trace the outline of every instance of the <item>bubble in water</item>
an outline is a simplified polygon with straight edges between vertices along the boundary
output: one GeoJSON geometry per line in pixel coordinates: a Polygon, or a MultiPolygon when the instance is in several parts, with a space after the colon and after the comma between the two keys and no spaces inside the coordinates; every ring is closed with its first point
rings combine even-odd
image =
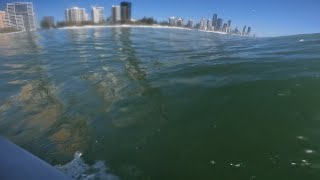
{"type": "Polygon", "coordinates": [[[309,166],[311,164],[306,160],[301,160],[301,166],[309,166]]]}
{"type": "Polygon", "coordinates": [[[252,176],[251,175],[250,180],[255,179],[256,179],[256,176],[252,176]]]}
{"type": "Polygon", "coordinates": [[[239,167],[244,166],[244,164],[243,163],[239,163],[235,164],[231,163],[230,165],[238,168],[239,167]]]}
{"type": "Polygon", "coordinates": [[[307,140],[307,138],[303,136],[297,136],[296,138],[300,140],[307,140]]]}
{"type": "Polygon", "coordinates": [[[314,152],[316,151],[309,149],[307,149],[306,148],[305,153],[310,154],[316,153],[314,152]]]}

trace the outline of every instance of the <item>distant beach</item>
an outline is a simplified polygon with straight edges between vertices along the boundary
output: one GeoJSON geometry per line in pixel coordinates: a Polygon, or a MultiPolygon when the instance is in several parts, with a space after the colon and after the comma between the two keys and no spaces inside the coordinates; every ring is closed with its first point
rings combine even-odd
{"type": "Polygon", "coordinates": [[[58,28],[61,29],[78,29],[95,28],[109,28],[122,27],[126,27],[143,28],[154,28],[171,29],[177,29],[194,30],[192,29],[180,27],[167,26],[155,25],[96,25],[94,26],[90,25],[88,26],[73,26],[58,28]]]}
{"type": "MultiPolygon", "coordinates": [[[[89,25],[87,26],[73,26],[57,28],[58,29],[83,29],[100,28],[130,28],[128,27],[137,28],[152,28],[167,29],[171,29],[188,30],[193,30],[203,32],[219,34],[228,35],[228,33],[213,31],[207,31],[203,30],[193,29],[182,27],[167,26],[157,25],[89,25]]],[[[19,31],[17,32],[12,32],[4,33],[0,33],[0,35],[10,34],[14,34],[24,32],[26,31],[19,31]]]]}
{"type": "Polygon", "coordinates": [[[168,29],[172,29],[189,30],[194,30],[203,32],[214,33],[219,34],[228,35],[228,33],[213,31],[209,31],[194,29],[187,28],[181,27],[168,26],[156,25],[103,25],[105,26],[101,25],[94,26],[90,25],[91,26],[73,26],[58,28],[59,29],[79,29],[96,28],[113,28],[122,27],[127,28],[125,27],[142,28],[151,28],[168,29]]]}

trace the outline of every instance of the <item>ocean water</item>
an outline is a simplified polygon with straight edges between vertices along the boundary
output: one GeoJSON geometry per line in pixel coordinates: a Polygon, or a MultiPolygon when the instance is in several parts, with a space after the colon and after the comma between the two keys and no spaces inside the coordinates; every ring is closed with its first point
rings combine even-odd
{"type": "Polygon", "coordinates": [[[68,174],[75,179],[135,179],[139,180],[188,179],[237,179],[241,180],[266,179],[312,180],[320,178],[320,34],[267,38],[248,38],[180,29],[136,28],[125,27],[123,28],[100,28],[62,29],[3,35],[0,36],[0,134],[68,174]]]}

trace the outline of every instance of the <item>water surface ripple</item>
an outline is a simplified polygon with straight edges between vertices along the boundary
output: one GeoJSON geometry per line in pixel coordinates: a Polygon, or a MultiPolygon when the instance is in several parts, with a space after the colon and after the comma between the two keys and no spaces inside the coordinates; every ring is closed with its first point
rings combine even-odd
{"type": "MultiPolygon", "coordinates": [[[[79,151],[83,153],[83,160],[94,167],[96,162],[106,169],[100,162],[105,162],[109,172],[123,179],[267,179],[297,179],[320,179],[320,173],[320,50],[320,34],[267,38],[247,38],[184,30],[141,28],[84,28],[82,29],[62,29],[5,35],[0,36],[0,134],[14,142],[53,165],[65,164],[71,161],[75,152],[79,151]]],[[[90,165],[82,165],[88,169],[90,165]]]]}

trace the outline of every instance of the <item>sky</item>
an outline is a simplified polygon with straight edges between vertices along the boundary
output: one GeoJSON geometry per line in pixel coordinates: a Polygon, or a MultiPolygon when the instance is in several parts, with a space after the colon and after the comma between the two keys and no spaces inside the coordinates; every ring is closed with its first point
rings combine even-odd
{"type": "MultiPolygon", "coordinates": [[[[132,4],[132,18],[137,19],[144,17],[153,17],[159,21],[166,20],[171,16],[181,17],[186,20],[192,19],[197,22],[202,18],[212,18],[213,13],[217,13],[219,17],[223,18],[225,22],[232,19],[232,28],[238,27],[242,29],[244,25],[251,26],[253,32],[258,36],[278,36],[298,34],[316,33],[320,33],[320,0],[129,0],[132,4]]],[[[86,8],[88,14],[91,16],[91,6],[101,6],[105,7],[105,17],[111,16],[111,6],[120,4],[121,0],[28,0],[28,2],[33,2],[37,20],[39,22],[43,16],[54,16],[56,21],[64,21],[64,9],[76,6],[86,8]]],[[[7,2],[16,2],[11,0],[0,0],[0,7],[7,2]]],[[[20,2],[25,0],[15,0],[20,2]]]]}

